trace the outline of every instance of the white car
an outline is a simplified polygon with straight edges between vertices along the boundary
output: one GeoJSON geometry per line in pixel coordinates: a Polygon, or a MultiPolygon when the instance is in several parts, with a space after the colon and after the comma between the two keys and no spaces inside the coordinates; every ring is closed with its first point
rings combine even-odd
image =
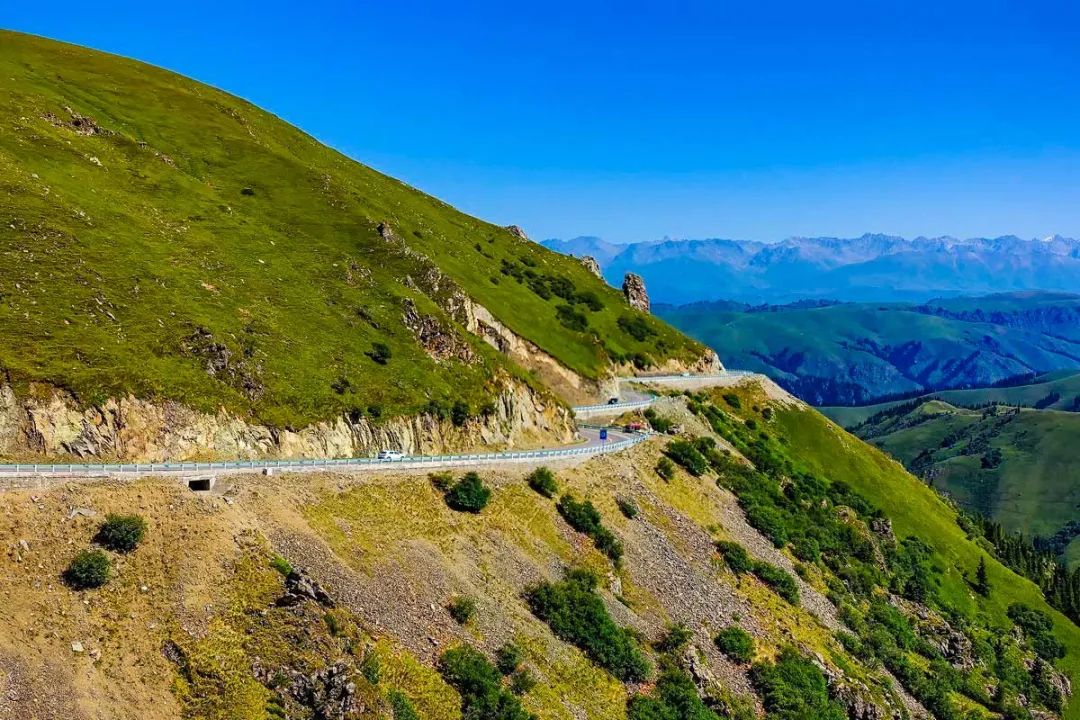
{"type": "Polygon", "coordinates": [[[378,459],[381,460],[394,461],[401,460],[405,457],[404,453],[392,450],[383,450],[378,453],[378,459]]]}

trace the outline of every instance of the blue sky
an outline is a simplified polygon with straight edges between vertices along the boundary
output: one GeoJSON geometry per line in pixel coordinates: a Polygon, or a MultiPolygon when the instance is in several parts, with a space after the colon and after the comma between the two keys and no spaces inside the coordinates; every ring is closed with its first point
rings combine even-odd
{"type": "Polygon", "coordinates": [[[793,235],[856,235],[867,231],[914,235],[1080,235],[1080,11],[1065,2],[900,3],[894,2],[515,3],[511,2],[253,3],[51,3],[3,3],[0,25],[128,55],[178,71],[250,99],[350,155],[495,223],[521,223],[534,238],[595,234],[620,242],[671,237],[723,237],[774,240],[793,235]]]}

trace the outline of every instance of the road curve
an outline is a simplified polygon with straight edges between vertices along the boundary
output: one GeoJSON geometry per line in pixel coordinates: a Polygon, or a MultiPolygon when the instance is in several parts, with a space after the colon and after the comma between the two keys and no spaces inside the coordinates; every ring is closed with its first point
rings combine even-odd
{"type": "MultiPolygon", "coordinates": [[[[370,458],[324,458],[297,460],[243,460],[212,462],[145,463],[76,463],[0,464],[0,479],[86,478],[120,476],[165,476],[190,477],[194,475],[212,476],[255,472],[366,471],[385,469],[430,469],[512,463],[534,464],[572,460],[626,450],[648,438],[650,433],[626,433],[612,429],[608,430],[606,440],[600,440],[601,428],[582,426],[579,431],[585,441],[576,445],[527,451],[508,451],[484,453],[462,453],[422,456],[409,456],[393,461],[370,458]]],[[[699,385],[726,384],[751,374],[743,371],[726,371],[715,375],[701,376],[668,376],[620,378],[618,382],[674,385],[694,383],[699,385]]],[[[657,400],[656,395],[619,403],[576,407],[573,412],[580,419],[597,415],[610,415],[647,407],[657,400]]],[[[21,484],[9,482],[9,487],[21,484]]]]}

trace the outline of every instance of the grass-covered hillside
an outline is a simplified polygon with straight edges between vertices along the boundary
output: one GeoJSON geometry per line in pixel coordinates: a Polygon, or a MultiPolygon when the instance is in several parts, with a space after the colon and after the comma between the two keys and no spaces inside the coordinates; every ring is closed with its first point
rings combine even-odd
{"type": "MultiPolygon", "coordinates": [[[[942,400],[952,405],[963,407],[975,407],[993,403],[1040,409],[1047,409],[1080,412],[1080,374],[1073,371],[1063,370],[1034,377],[1022,384],[960,390],[939,391],[926,396],[942,400]]],[[[848,428],[858,425],[879,412],[911,402],[909,399],[859,406],[830,406],[817,408],[824,414],[843,426],[848,428]]]]}
{"type": "Polygon", "coordinates": [[[204,84],[137,62],[67,44],[0,31],[0,337],[0,370],[14,383],[42,382],[71,390],[87,403],[123,393],[177,399],[201,409],[226,408],[271,424],[295,426],[342,413],[376,408],[384,415],[417,412],[433,399],[448,406],[459,399],[478,409],[488,397],[490,378],[509,368],[506,359],[462,330],[461,292],[487,308],[496,319],[583,378],[600,378],[614,362],[642,365],[699,356],[702,348],[663,324],[631,311],[620,295],[571,259],[555,254],[508,231],[460,213],[448,205],[345,157],[257,107],[204,84]]]}
{"type": "Polygon", "coordinates": [[[956,407],[942,400],[922,399],[885,409],[852,429],[856,434],[891,454],[936,488],[951,495],[962,507],[1000,523],[1006,531],[1038,536],[1054,543],[1056,552],[1065,555],[1073,566],[1080,566],[1080,475],[1076,470],[1080,465],[1080,413],[1020,408],[1004,405],[975,408],[956,407]]]}
{"type": "Polygon", "coordinates": [[[431,474],[260,476],[223,478],[213,493],[197,495],[172,482],[100,483],[6,493],[0,533],[14,540],[0,560],[0,591],[6,599],[0,632],[1,716],[44,718],[224,719],[313,718],[551,720],[832,720],[931,716],[939,720],[1080,717],[1057,672],[1080,680],[1080,629],[1049,609],[1036,587],[1003,568],[934,493],[878,452],[773,389],[749,381],[733,387],[664,399],[650,415],[657,426],[678,422],[686,431],[676,437],[657,436],[625,453],[543,470],[504,468],[431,474]],[[976,586],[983,561],[987,587],[976,586]]]}
{"type": "Polygon", "coordinates": [[[748,307],[724,303],[699,303],[677,307],[661,306],[656,310],[665,320],[717,350],[729,367],[749,369],[765,373],[791,392],[815,406],[862,405],[902,395],[953,388],[984,387],[1017,377],[1080,367],[1080,340],[1073,329],[1080,319],[1077,296],[1031,293],[937,302],[920,305],[864,303],[748,307]]]}

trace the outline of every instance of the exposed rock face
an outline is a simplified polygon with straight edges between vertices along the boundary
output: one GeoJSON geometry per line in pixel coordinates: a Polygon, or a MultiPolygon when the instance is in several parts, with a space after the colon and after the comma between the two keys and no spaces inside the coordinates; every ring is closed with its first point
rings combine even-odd
{"type": "Polygon", "coordinates": [[[393,418],[374,425],[367,417],[353,420],[343,416],[294,431],[249,423],[224,411],[213,414],[199,412],[174,401],[155,403],[130,396],[110,399],[101,404],[82,408],[70,394],[54,388],[38,389],[26,398],[17,397],[9,385],[0,386],[0,457],[27,459],[75,457],[84,459],[153,462],[204,459],[238,459],[336,457],[361,457],[388,448],[431,454],[484,446],[510,447],[530,439],[569,443],[575,431],[569,410],[549,401],[518,380],[503,379],[494,403],[496,412],[486,417],[470,419],[461,429],[428,415],[393,418]]]}
{"type": "Polygon", "coordinates": [[[968,670],[974,667],[973,643],[964,633],[956,629],[941,615],[924,605],[891,594],[889,602],[911,620],[917,634],[940,649],[944,658],[957,669],[968,670]]]}
{"type": "Polygon", "coordinates": [[[508,225],[505,229],[515,236],[522,240],[529,241],[530,239],[521,227],[517,225],[508,225]]]}
{"type": "Polygon", "coordinates": [[[309,600],[325,608],[335,608],[335,602],[327,592],[312,578],[302,570],[293,570],[285,579],[285,592],[277,602],[278,606],[291,607],[309,600]]]}
{"type": "Polygon", "coordinates": [[[598,262],[593,256],[584,256],[580,258],[580,260],[584,267],[597,277],[602,279],[602,273],[598,262]]]}
{"type": "Polygon", "coordinates": [[[43,113],[43,119],[58,127],[65,127],[80,135],[86,136],[101,135],[113,135],[114,133],[99,126],[93,118],[81,115],[68,106],[63,109],[71,116],[71,121],[65,121],[58,117],[53,113],[49,112],[43,113]]]}
{"type": "Polygon", "coordinates": [[[358,717],[358,713],[366,709],[356,692],[356,686],[351,678],[354,672],[347,664],[340,662],[308,675],[298,675],[289,689],[289,693],[297,702],[312,710],[312,717],[318,720],[346,720],[346,718],[358,717]]]}
{"type": "Polygon", "coordinates": [[[197,328],[182,341],[181,352],[187,356],[197,358],[203,362],[207,374],[219,379],[244,393],[251,400],[257,400],[265,392],[259,377],[263,371],[261,365],[251,351],[235,353],[226,345],[218,341],[211,332],[203,328],[197,328]]]}
{"type": "Polygon", "coordinates": [[[467,363],[473,362],[476,356],[472,347],[451,328],[447,327],[440,319],[434,316],[421,314],[413,300],[406,298],[403,303],[403,323],[412,331],[427,354],[437,361],[444,361],[454,359],[467,363]]]}
{"type": "Polygon", "coordinates": [[[650,301],[645,286],[643,278],[635,273],[626,273],[623,284],[623,292],[626,299],[630,306],[645,313],[650,313],[650,301]]]}

